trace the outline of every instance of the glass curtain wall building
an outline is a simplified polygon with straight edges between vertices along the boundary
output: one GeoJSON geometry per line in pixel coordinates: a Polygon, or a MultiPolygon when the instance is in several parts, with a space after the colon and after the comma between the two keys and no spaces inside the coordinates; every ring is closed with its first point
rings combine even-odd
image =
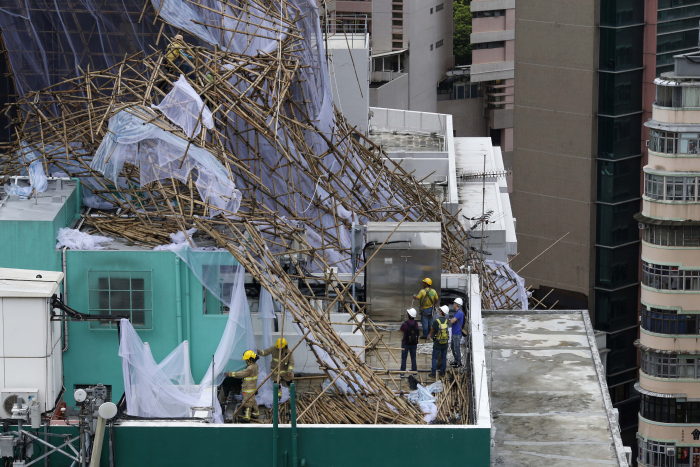
{"type": "Polygon", "coordinates": [[[627,442],[632,438],[632,445],[636,431],[639,396],[634,387],[637,377],[637,353],[634,344],[638,332],[639,232],[634,216],[640,208],[640,174],[642,158],[643,75],[644,63],[645,2],[638,0],[601,0],[598,84],[598,140],[596,167],[597,173],[594,313],[596,329],[607,333],[606,345],[610,352],[607,357],[607,381],[614,406],[620,413],[620,425],[627,442]]]}

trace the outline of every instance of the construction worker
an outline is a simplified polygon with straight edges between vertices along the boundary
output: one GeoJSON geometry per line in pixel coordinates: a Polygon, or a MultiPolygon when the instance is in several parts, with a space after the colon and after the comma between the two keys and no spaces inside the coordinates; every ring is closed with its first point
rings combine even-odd
{"type": "Polygon", "coordinates": [[[448,321],[445,315],[450,311],[446,305],[439,308],[439,317],[434,321],[428,337],[433,339],[432,363],[430,376],[435,377],[436,375],[438,357],[441,359],[440,371],[439,372],[440,376],[444,375],[446,371],[447,359],[447,351],[449,343],[449,330],[448,321]]]}
{"type": "MultiPolygon", "coordinates": [[[[401,349],[402,348],[401,366],[400,370],[405,372],[408,354],[410,354],[412,366],[411,371],[416,372],[417,370],[416,355],[419,333],[418,325],[415,320],[417,314],[416,309],[412,308],[407,310],[407,320],[403,322],[399,329],[403,334],[401,349]]],[[[399,375],[404,378],[404,372],[399,375]]]]}
{"type": "Polygon", "coordinates": [[[423,289],[418,294],[413,296],[414,299],[420,301],[421,318],[423,333],[423,339],[427,339],[428,335],[433,323],[433,311],[435,304],[439,303],[439,298],[435,290],[431,288],[432,284],[432,280],[426,277],[423,281],[423,289]]]}
{"type": "MultiPolygon", "coordinates": [[[[178,34],[169,45],[166,52],[166,57],[172,64],[175,67],[187,77],[191,73],[195,70],[193,68],[185,59],[193,59],[186,51],[185,43],[182,35],[178,34]]],[[[175,75],[177,70],[172,70],[175,75]]]]}
{"type": "Polygon", "coordinates": [[[451,339],[452,351],[455,360],[452,366],[458,367],[462,366],[460,343],[462,336],[462,330],[464,322],[464,314],[462,310],[463,302],[462,298],[456,297],[453,303],[454,310],[455,312],[453,318],[449,319],[449,323],[451,324],[452,335],[451,339]]]}
{"type": "Polygon", "coordinates": [[[247,350],[243,355],[243,359],[247,365],[246,369],[239,371],[227,373],[229,376],[243,380],[242,387],[243,402],[242,405],[244,408],[242,417],[244,421],[249,422],[251,418],[251,411],[253,417],[257,418],[259,415],[259,411],[255,396],[257,387],[258,371],[257,360],[260,358],[251,350],[247,350]]]}
{"type": "MultiPolygon", "coordinates": [[[[294,361],[293,353],[288,348],[286,339],[280,337],[274,345],[262,351],[258,350],[258,355],[263,356],[272,355],[272,361],[270,371],[274,382],[277,382],[278,370],[279,368],[279,382],[284,383],[288,388],[293,379],[294,361]]],[[[282,386],[280,385],[278,391],[278,397],[282,398],[282,386]]]]}

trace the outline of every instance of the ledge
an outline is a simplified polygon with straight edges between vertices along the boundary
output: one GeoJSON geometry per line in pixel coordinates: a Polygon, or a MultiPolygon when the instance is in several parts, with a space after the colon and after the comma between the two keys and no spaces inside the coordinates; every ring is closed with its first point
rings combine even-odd
{"type": "Polygon", "coordinates": [[[685,398],[688,396],[685,394],[681,394],[679,393],[675,394],[671,394],[659,393],[647,390],[641,387],[640,383],[638,381],[634,386],[635,390],[643,394],[656,397],[665,398],[685,398]]]}
{"type": "Polygon", "coordinates": [[[660,219],[646,216],[641,213],[637,213],[633,215],[633,218],[639,222],[646,224],[654,225],[671,226],[700,226],[700,221],[694,220],[685,220],[681,221],[675,220],[660,219]]]}

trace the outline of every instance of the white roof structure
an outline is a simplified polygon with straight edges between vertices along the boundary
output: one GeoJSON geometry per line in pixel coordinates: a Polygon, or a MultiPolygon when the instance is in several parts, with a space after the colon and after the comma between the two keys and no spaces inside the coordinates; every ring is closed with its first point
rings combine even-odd
{"type": "MultiPolygon", "coordinates": [[[[500,147],[493,145],[489,137],[463,137],[454,139],[455,153],[455,163],[457,175],[473,175],[474,178],[459,183],[458,194],[460,212],[461,220],[465,228],[469,228],[477,222],[466,218],[480,218],[483,212],[493,211],[489,218],[489,223],[484,226],[484,245],[484,249],[493,254],[487,258],[507,263],[508,257],[517,254],[517,242],[515,230],[515,219],[513,218],[506,179],[504,175],[505,171],[500,147]],[[477,175],[486,173],[490,175],[482,178],[477,175]]],[[[471,235],[480,237],[481,225],[471,235]]],[[[474,241],[474,246],[479,247],[480,241],[474,241]]]]}
{"type": "Polygon", "coordinates": [[[25,298],[38,297],[50,297],[57,292],[59,285],[64,277],[63,272],[4,268],[0,268],[0,297],[21,297],[25,298]]]}

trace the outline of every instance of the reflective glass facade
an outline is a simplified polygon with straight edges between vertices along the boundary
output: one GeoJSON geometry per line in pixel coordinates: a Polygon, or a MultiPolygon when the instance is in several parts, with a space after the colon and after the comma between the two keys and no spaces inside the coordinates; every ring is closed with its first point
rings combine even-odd
{"type": "Polygon", "coordinates": [[[665,72],[673,71],[673,56],[697,50],[700,13],[700,0],[658,0],[656,62],[656,77],[665,72]]]}
{"type": "Polygon", "coordinates": [[[639,405],[636,391],[629,390],[637,376],[637,350],[633,343],[637,336],[639,240],[639,230],[633,216],[640,211],[640,184],[642,145],[643,90],[644,2],[639,0],[601,0],[598,87],[598,120],[596,178],[596,231],[594,312],[596,329],[607,332],[606,345],[610,352],[607,358],[606,378],[615,406],[620,412],[620,420],[625,420],[624,431],[636,432],[636,416],[639,405]]]}

